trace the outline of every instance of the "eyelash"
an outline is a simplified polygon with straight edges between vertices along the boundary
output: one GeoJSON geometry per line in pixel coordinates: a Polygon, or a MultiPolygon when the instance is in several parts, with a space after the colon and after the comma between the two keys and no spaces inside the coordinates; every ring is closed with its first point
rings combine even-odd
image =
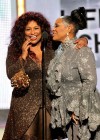
{"type": "MultiPolygon", "coordinates": [[[[27,27],[26,31],[31,30],[30,28],[28,29],[27,27]]],[[[40,28],[34,28],[36,30],[40,28]]]]}
{"type": "Polygon", "coordinates": [[[59,27],[59,25],[55,25],[54,27],[57,28],[55,27],[59,27]]]}

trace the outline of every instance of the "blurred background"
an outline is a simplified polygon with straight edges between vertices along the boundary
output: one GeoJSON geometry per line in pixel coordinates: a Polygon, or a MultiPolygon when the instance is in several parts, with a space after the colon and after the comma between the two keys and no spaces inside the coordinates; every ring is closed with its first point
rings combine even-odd
{"type": "Polygon", "coordinates": [[[54,24],[55,19],[61,16],[70,14],[71,11],[79,7],[85,7],[87,12],[87,28],[84,30],[80,31],[77,35],[77,37],[79,37],[85,35],[88,39],[88,48],[89,46],[92,50],[95,56],[97,71],[97,88],[100,92],[100,1],[98,0],[51,0],[38,0],[40,1],[34,0],[0,0],[0,140],[2,139],[2,136],[3,134],[6,121],[10,105],[10,104],[12,89],[10,82],[7,77],[6,74],[6,69],[5,64],[7,53],[7,51],[10,39],[10,31],[16,19],[23,13],[28,11],[32,11],[41,12],[50,22],[52,27],[54,24]]]}

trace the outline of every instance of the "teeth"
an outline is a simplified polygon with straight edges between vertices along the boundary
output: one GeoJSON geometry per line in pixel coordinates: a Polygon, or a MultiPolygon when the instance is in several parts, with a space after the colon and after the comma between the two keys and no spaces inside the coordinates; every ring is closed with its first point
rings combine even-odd
{"type": "Polygon", "coordinates": [[[30,38],[36,38],[36,36],[30,36],[30,38]]]}

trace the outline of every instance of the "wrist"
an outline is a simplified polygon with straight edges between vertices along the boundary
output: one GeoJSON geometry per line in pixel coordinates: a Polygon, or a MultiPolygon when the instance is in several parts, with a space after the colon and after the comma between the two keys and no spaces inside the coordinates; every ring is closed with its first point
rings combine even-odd
{"type": "Polygon", "coordinates": [[[28,57],[24,54],[23,53],[20,57],[25,60],[26,60],[26,57],[28,57]]]}

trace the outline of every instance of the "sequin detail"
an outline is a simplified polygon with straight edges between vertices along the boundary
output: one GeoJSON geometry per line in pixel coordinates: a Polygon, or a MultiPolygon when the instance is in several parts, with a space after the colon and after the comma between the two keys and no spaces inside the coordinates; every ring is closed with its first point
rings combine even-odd
{"type": "Polygon", "coordinates": [[[97,92],[96,87],[97,78],[96,75],[96,69],[94,56],[90,48],[86,47],[84,47],[78,50],[74,48],[74,44],[75,38],[62,44],[62,48],[60,52],[55,55],[54,59],[51,60],[48,70],[47,75],[47,84],[49,89],[54,97],[52,101],[51,123],[53,128],[60,127],[64,127],[69,123],[70,119],[70,114],[67,112],[74,112],[76,116],[79,116],[81,123],[84,120],[88,119],[88,123],[87,126],[81,126],[79,135],[80,139],[85,140],[86,136],[88,140],[90,136],[90,130],[95,131],[100,124],[100,94],[97,92]]]}

